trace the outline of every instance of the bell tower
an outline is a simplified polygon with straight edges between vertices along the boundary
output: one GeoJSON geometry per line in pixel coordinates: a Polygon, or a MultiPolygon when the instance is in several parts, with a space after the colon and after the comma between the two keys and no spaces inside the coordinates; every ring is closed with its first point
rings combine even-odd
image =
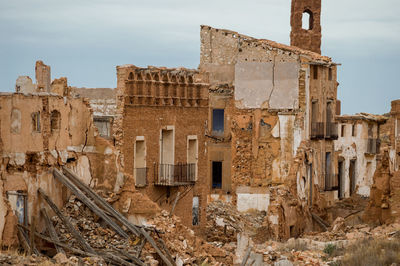
{"type": "Polygon", "coordinates": [[[312,51],[321,54],[321,37],[322,39],[320,18],[321,12],[321,0],[292,0],[291,9],[291,33],[290,37],[292,46],[295,46],[303,49],[312,51]]]}

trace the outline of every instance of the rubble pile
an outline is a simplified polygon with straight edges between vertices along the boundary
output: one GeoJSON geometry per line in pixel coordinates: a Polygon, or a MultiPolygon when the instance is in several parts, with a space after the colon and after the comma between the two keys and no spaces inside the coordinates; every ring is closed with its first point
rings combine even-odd
{"type": "Polygon", "coordinates": [[[231,204],[220,201],[212,201],[207,207],[207,215],[206,236],[207,242],[212,242],[217,245],[220,243],[224,244],[237,241],[237,233],[246,231],[250,236],[255,235],[259,228],[261,228],[266,214],[265,212],[254,211],[246,213],[242,213],[237,211],[236,207],[231,204]]]}
{"type": "Polygon", "coordinates": [[[53,264],[49,259],[49,258],[42,256],[38,256],[34,254],[30,256],[26,256],[23,254],[19,254],[15,252],[14,254],[10,253],[0,253],[0,265],[53,265],[53,264]]]}
{"type": "MultiPolygon", "coordinates": [[[[135,246],[132,245],[132,240],[124,238],[105,225],[102,225],[98,217],[93,214],[91,210],[87,207],[72,194],[63,209],[63,213],[70,218],[70,221],[81,234],[84,239],[88,242],[91,247],[99,249],[110,249],[114,248],[121,249],[128,249],[127,252],[136,252],[135,246]]],[[[67,229],[58,216],[54,216],[52,220],[55,226],[57,232],[60,237],[61,242],[66,242],[76,248],[80,247],[75,238],[69,233],[67,229]]]]}
{"type": "MultiPolygon", "coordinates": [[[[185,265],[201,265],[207,263],[211,265],[231,265],[233,261],[233,255],[229,249],[219,248],[206,242],[205,240],[196,236],[193,230],[190,229],[183,225],[179,217],[175,216],[170,217],[169,213],[165,210],[160,213],[162,214],[147,222],[149,225],[153,226],[163,233],[162,237],[172,256],[178,264],[185,265]]],[[[154,256],[154,252],[150,246],[147,244],[142,252],[148,256],[154,256]]]]}
{"type": "Polygon", "coordinates": [[[325,242],[331,241],[346,240],[352,241],[353,240],[358,240],[366,238],[382,239],[386,239],[392,237],[400,236],[400,224],[393,223],[395,224],[384,225],[373,228],[366,224],[360,224],[352,226],[346,226],[344,223],[344,218],[338,217],[335,221],[332,227],[332,230],[330,231],[318,233],[312,232],[303,234],[302,238],[325,242]]]}

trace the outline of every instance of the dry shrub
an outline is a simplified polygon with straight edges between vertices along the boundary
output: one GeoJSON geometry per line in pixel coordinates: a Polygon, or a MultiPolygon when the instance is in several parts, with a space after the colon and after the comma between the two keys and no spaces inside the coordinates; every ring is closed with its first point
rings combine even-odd
{"type": "Polygon", "coordinates": [[[394,264],[400,265],[400,239],[393,240],[373,239],[368,240],[363,240],[359,241],[352,245],[347,248],[346,253],[341,262],[341,265],[350,265],[377,266],[390,265],[394,264]]]}

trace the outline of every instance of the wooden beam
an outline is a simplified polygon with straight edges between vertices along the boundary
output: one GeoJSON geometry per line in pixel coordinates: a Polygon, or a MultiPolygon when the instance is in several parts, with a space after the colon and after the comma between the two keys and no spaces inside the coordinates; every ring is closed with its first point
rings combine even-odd
{"type": "MultiPolygon", "coordinates": [[[[45,208],[41,208],[41,210],[40,211],[45,220],[46,226],[47,229],[52,240],[57,241],[59,241],[59,239],[56,231],[51,220],[50,219],[45,208]]],[[[65,254],[65,252],[60,245],[55,245],[55,247],[57,251],[57,253],[61,253],[65,254]]]]}
{"type": "Polygon", "coordinates": [[[80,189],[84,192],[95,202],[102,208],[108,212],[116,219],[129,229],[129,230],[137,236],[139,236],[140,232],[139,227],[136,226],[130,223],[125,216],[124,216],[115,210],[109,203],[96,193],[88,186],[82,182],[76,174],[66,167],[63,167],[63,171],[66,176],[80,189]]]}
{"type": "Polygon", "coordinates": [[[163,261],[167,266],[176,266],[176,264],[169,261],[169,260],[157,246],[157,245],[154,240],[150,236],[142,227],[140,230],[142,234],[146,239],[153,247],[157,253],[163,261]]]}
{"type": "Polygon", "coordinates": [[[119,234],[123,237],[128,239],[129,235],[117,224],[109,217],[91,200],[76,186],[66,177],[59,171],[57,169],[53,169],[53,175],[73,193],[78,199],[88,207],[97,215],[103,219],[107,224],[119,234]]]}
{"type": "Polygon", "coordinates": [[[173,204],[169,217],[172,217],[174,211],[177,203],[179,199],[181,193],[179,190],[173,204]]]}
{"type": "Polygon", "coordinates": [[[119,253],[132,261],[137,265],[143,266],[147,265],[141,261],[138,257],[135,257],[128,253],[127,251],[123,250],[113,247],[112,247],[114,251],[118,252],[119,253]]]}
{"type": "Polygon", "coordinates": [[[248,260],[251,253],[252,248],[250,247],[248,247],[247,252],[246,252],[242,262],[241,265],[241,266],[245,266],[248,260]]]}
{"type": "MultiPolygon", "coordinates": [[[[74,248],[69,245],[66,244],[59,241],[56,241],[52,239],[51,238],[37,232],[35,232],[35,236],[40,238],[50,243],[52,243],[55,245],[57,245],[71,251],[71,252],[82,256],[89,257],[99,257],[97,256],[99,255],[88,252],[85,252],[81,250],[77,249],[74,248]]],[[[29,231],[30,229],[27,227],[21,224],[17,224],[18,228],[20,229],[22,228],[29,231]]]]}
{"type": "Polygon", "coordinates": [[[96,254],[96,253],[93,249],[73,226],[68,220],[61,212],[55,204],[45,193],[40,187],[38,191],[41,196],[47,203],[61,220],[68,230],[78,242],[83,249],[87,252],[94,254],[96,254]]]}

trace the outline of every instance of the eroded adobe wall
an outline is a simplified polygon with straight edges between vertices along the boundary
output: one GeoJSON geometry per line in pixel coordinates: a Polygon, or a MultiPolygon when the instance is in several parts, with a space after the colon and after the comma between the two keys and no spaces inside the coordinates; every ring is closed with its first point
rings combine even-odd
{"type": "Polygon", "coordinates": [[[44,64],[43,61],[37,61],[35,65],[35,69],[36,87],[37,91],[44,92],[49,92],[50,90],[51,84],[51,73],[50,66],[44,64]]]}
{"type": "Polygon", "coordinates": [[[192,226],[192,202],[194,196],[198,196],[200,200],[200,226],[205,226],[205,209],[210,185],[207,176],[207,168],[205,128],[208,115],[208,84],[204,84],[196,71],[180,69],[175,70],[152,68],[142,69],[132,66],[118,68],[118,83],[122,91],[117,93],[123,98],[123,111],[119,111],[123,114],[122,132],[123,136],[121,150],[124,160],[124,171],[134,176],[135,148],[135,140],[145,140],[145,162],[147,169],[147,185],[137,189],[145,194],[164,209],[170,210],[178,191],[181,191],[181,198],[176,205],[175,214],[181,217],[183,222],[187,225],[192,226]],[[162,187],[154,185],[157,172],[154,167],[160,163],[160,134],[163,129],[174,130],[174,164],[187,162],[188,150],[188,137],[196,138],[198,145],[197,181],[194,186],[162,187]],[[125,71],[125,75],[120,74],[125,71]]]}
{"type": "MultiPolygon", "coordinates": [[[[53,178],[52,169],[65,165],[77,173],[85,183],[97,188],[111,190],[115,189],[117,182],[122,170],[118,161],[118,152],[105,140],[96,136],[97,133],[93,125],[92,114],[87,102],[82,99],[42,94],[38,95],[8,94],[2,94],[0,98],[0,122],[1,157],[0,166],[1,186],[2,196],[0,202],[0,236],[2,233],[2,245],[8,246],[16,244],[16,217],[17,203],[17,193],[27,194],[28,202],[27,206],[29,223],[33,216],[39,217],[40,208],[47,206],[38,198],[37,189],[41,187],[60,208],[69,194],[66,188],[53,178]],[[33,113],[40,113],[39,119],[34,124],[33,113]]],[[[44,228],[43,220],[36,219],[37,230],[44,228]]],[[[120,185],[124,185],[122,180],[120,185]]]]}

